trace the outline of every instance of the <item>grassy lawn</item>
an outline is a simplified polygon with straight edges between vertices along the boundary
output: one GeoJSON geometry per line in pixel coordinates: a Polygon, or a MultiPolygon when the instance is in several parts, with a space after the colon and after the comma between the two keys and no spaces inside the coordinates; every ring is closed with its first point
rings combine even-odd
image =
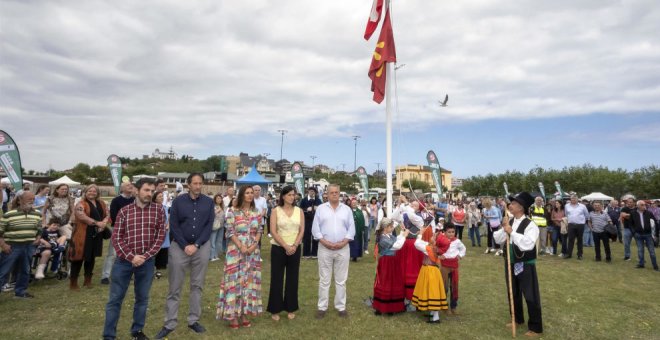
{"type": "MultiPolygon", "coordinates": [[[[429,325],[419,312],[393,316],[376,316],[362,301],[371,295],[376,262],[371,255],[360,259],[358,263],[351,262],[348,284],[348,303],[349,319],[340,319],[333,309],[323,320],[315,320],[318,283],[317,266],[315,260],[303,260],[301,265],[300,308],[296,320],[287,320],[285,313],[279,322],[273,322],[268,314],[255,319],[250,329],[230,330],[225,322],[215,321],[215,302],[223,267],[223,261],[210,262],[204,296],[204,309],[201,322],[208,330],[204,336],[197,336],[186,328],[188,288],[184,289],[179,315],[180,325],[169,339],[214,339],[230,337],[240,339],[394,339],[401,338],[506,339],[511,337],[510,330],[504,326],[509,320],[502,258],[483,254],[484,248],[473,248],[468,245],[468,255],[461,263],[461,293],[459,303],[460,316],[444,316],[441,324],[429,325]]],[[[538,267],[544,319],[545,339],[660,339],[660,274],[650,269],[634,269],[636,261],[623,262],[623,246],[617,242],[613,247],[613,263],[594,262],[594,248],[585,248],[585,260],[563,260],[553,256],[544,256],[539,260],[538,267]]],[[[49,279],[33,284],[28,290],[37,297],[32,300],[16,300],[11,293],[0,294],[0,309],[3,313],[0,323],[0,339],[101,339],[108,288],[99,284],[102,257],[97,262],[94,288],[73,292],[68,291],[68,281],[49,279]]],[[[163,278],[153,283],[145,333],[152,338],[163,324],[167,280],[163,278]]],[[[129,290],[125,300],[117,333],[122,340],[128,338],[132,314],[133,292],[129,290]]],[[[269,276],[269,244],[264,242],[263,296],[264,308],[267,303],[269,276]]],[[[527,330],[525,325],[518,333],[520,337],[527,330]]],[[[633,244],[632,251],[635,259],[637,249],[633,244]]],[[[331,289],[331,307],[334,293],[331,289]]]]}

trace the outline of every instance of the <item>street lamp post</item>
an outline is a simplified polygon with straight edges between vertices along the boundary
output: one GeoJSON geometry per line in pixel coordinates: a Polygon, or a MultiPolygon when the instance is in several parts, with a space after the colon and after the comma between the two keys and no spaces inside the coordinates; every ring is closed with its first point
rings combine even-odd
{"type": "Polygon", "coordinates": [[[313,155],[309,157],[312,159],[312,169],[314,169],[315,163],[315,159],[318,158],[317,156],[313,155]]]}
{"type": "Polygon", "coordinates": [[[289,131],[282,129],[278,130],[277,131],[281,133],[281,142],[280,159],[280,174],[282,169],[283,151],[283,141],[285,133],[286,133],[289,131]]]}
{"type": "Polygon", "coordinates": [[[354,152],[354,171],[358,170],[357,169],[357,140],[362,137],[358,135],[355,135],[351,137],[353,138],[355,143],[354,152]]]}

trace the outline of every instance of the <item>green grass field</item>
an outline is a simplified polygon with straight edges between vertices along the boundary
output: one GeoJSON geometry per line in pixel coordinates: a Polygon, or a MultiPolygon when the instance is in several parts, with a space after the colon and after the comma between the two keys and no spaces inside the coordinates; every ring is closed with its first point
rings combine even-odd
{"type": "MultiPolygon", "coordinates": [[[[300,309],[295,320],[287,320],[285,313],[279,322],[271,321],[269,313],[254,319],[250,329],[230,330],[223,321],[215,321],[215,302],[223,267],[223,261],[210,262],[204,295],[204,309],[201,322],[208,330],[204,336],[197,336],[185,327],[188,291],[185,287],[179,314],[180,326],[168,339],[218,339],[222,338],[251,339],[394,339],[400,338],[507,339],[512,335],[505,325],[509,320],[502,258],[483,254],[483,248],[468,246],[468,255],[461,263],[461,293],[459,303],[460,316],[443,316],[442,324],[428,325],[420,312],[391,316],[376,316],[362,301],[372,294],[375,263],[372,254],[360,259],[358,263],[351,262],[348,284],[348,319],[339,318],[333,309],[323,320],[315,320],[318,283],[316,260],[303,260],[301,266],[300,293],[300,309]]],[[[623,262],[623,246],[617,242],[613,247],[613,263],[594,262],[594,248],[585,248],[585,260],[563,260],[554,256],[543,256],[538,263],[544,322],[544,339],[660,339],[660,274],[649,268],[635,269],[635,261],[623,262]]],[[[68,281],[49,279],[32,284],[29,291],[37,297],[31,300],[15,300],[12,293],[0,293],[0,308],[3,313],[0,323],[0,339],[101,339],[104,318],[104,310],[108,295],[108,286],[99,285],[102,258],[98,258],[93,288],[74,292],[68,291],[68,281]]],[[[153,283],[145,333],[152,338],[163,324],[167,281],[165,277],[153,283]]],[[[133,294],[130,289],[124,302],[118,333],[120,339],[128,339],[132,313],[133,294]]],[[[263,297],[265,310],[269,285],[269,244],[264,241],[263,297]]],[[[519,338],[527,330],[524,326],[518,333],[519,338]]],[[[636,247],[633,243],[632,251],[636,260],[636,247]]]]}

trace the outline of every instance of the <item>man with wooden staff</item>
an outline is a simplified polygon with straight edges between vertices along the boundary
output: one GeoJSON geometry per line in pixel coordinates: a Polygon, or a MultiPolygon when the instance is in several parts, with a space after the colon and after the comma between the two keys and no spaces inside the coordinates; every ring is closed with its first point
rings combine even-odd
{"type": "Polygon", "coordinates": [[[536,268],[536,242],[539,236],[539,228],[532,220],[525,216],[525,213],[534,202],[534,198],[527,192],[522,192],[514,196],[509,196],[509,212],[514,216],[510,221],[506,214],[502,224],[503,228],[494,233],[494,240],[500,244],[505,244],[509,238],[509,247],[502,247],[505,252],[504,259],[508,259],[509,263],[505,265],[509,298],[513,300],[513,316],[515,316],[515,324],[510,324],[515,330],[516,324],[524,324],[522,300],[523,295],[526,301],[529,316],[528,325],[528,331],[525,335],[531,337],[537,337],[543,332],[540,294],[536,268]],[[511,270],[511,275],[507,272],[511,270]]]}

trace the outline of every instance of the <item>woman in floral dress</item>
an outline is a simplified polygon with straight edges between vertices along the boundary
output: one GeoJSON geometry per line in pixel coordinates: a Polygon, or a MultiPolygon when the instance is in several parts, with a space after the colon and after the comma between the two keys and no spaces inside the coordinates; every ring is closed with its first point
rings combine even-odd
{"type": "Polygon", "coordinates": [[[230,241],[227,245],[224,274],[220,289],[217,307],[216,318],[229,321],[229,325],[233,330],[240,327],[251,327],[247,315],[257,316],[262,313],[261,282],[261,258],[258,244],[263,231],[258,221],[263,217],[258,214],[255,205],[252,187],[244,186],[240,188],[233,206],[228,209],[225,218],[226,238],[230,241]]]}

